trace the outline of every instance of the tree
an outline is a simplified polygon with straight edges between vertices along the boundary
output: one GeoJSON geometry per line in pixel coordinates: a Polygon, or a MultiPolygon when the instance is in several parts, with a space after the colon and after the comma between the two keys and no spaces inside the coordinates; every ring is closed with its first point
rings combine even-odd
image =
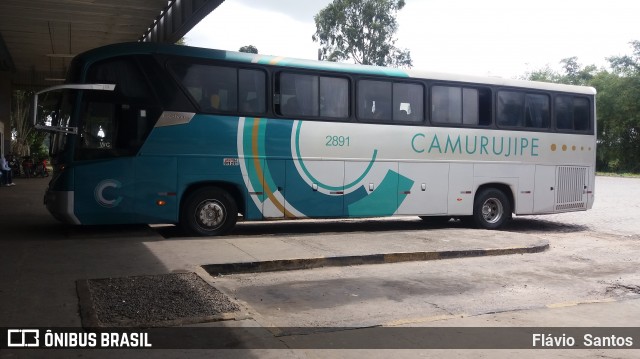
{"type": "Polygon", "coordinates": [[[353,60],[355,63],[369,65],[403,67],[413,67],[409,49],[399,49],[395,46],[396,40],[394,36],[398,27],[396,19],[397,12],[405,6],[405,0],[335,0],[315,15],[316,33],[312,36],[313,42],[319,42],[321,59],[332,61],[338,61],[353,60]]]}
{"type": "Polygon", "coordinates": [[[535,81],[557,83],[561,83],[561,74],[560,74],[554,70],[547,64],[544,68],[535,70],[528,72],[523,76],[519,77],[522,79],[531,81],[535,81]]]}
{"type": "Polygon", "coordinates": [[[576,56],[563,59],[560,62],[563,72],[556,71],[548,65],[541,69],[535,70],[527,73],[521,78],[527,80],[567,84],[588,86],[590,82],[598,72],[596,65],[589,65],[584,67],[578,62],[578,58],[576,56]]]}
{"type": "Polygon", "coordinates": [[[569,58],[562,59],[560,62],[564,69],[565,73],[560,79],[561,83],[576,85],[582,85],[584,86],[589,85],[590,81],[592,80],[597,69],[596,65],[591,65],[584,67],[578,63],[578,58],[574,56],[569,58]]]}
{"type": "Polygon", "coordinates": [[[249,45],[245,46],[242,46],[239,50],[240,52],[249,53],[258,54],[258,49],[253,45],[249,45]]]}
{"type": "Polygon", "coordinates": [[[561,60],[562,72],[557,72],[548,67],[524,75],[524,79],[579,85],[591,86],[597,88],[597,133],[598,143],[596,157],[596,163],[598,171],[629,172],[640,172],[640,41],[632,41],[631,45],[633,49],[633,54],[608,58],[610,69],[599,69],[594,65],[584,66],[580,65],[576,57],[571,57],[561,60]]]}
{"type": "Polygon", "coordinates": [[[46,133],[35,129],[29,117],[29,100],[33,93],[29,91],[18,90],[13,92],[12,101],[12,111],[11,115],[12,129],[12,134],[15,134],[15,138],[12,138],[11,148],[11,152],[18,156],[26,156],[32,154],[36,154],[41,157],[43,152],[42,144],[47,135],[46,133]]]}
{"type": "Polygon", "coordinates": [[[188,45],[186,41],[186,39],[187,38],[183,37],[181,38],[174,43],[177,45],[188,45]]]}
{"type": "Polygon", "coordinates": [[[611,57],[607,59],[610,63],[615,72],[622,74],[632,75],[636,75],[640,74],[640,41],[636,40],[630,43],[633,49],[633,54],[616,57],[611,57]]]}

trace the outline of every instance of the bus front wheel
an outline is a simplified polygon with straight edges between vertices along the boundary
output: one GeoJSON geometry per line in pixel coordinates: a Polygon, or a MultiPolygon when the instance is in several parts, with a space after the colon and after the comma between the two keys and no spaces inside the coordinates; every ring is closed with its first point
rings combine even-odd
{"type": "Polygon", "coordinates": [[[493,188],[486,188],[479,193],[475,200],[474,204],[473,215],[474,221],[478,227],[485,229],[498,229],[503,227],[512,217],[511,205],[507,196],[500,190],[493,188]]]}
{"type": "Polygon", "coordinates": [[[225,191],[221,189],[213,187],[200,188],[187,196],[184,203],[181,213],[180,223],[184,230],[193,235],[210,236],[224,235],[233,229],[237,221],[238,209],[234,199],[225,191]]]}

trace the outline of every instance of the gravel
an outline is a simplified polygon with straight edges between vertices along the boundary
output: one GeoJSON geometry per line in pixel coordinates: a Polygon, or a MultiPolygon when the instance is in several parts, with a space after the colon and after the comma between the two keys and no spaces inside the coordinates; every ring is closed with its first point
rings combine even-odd
{"type": "Polygon", "coordinates": [[[227,296],[208,284],[194,273],[179,273],[172,274],[88,280],[88,288],[97,318],[103,326],[156,326],[209,321],[220,318],[222,314],[236,312],[240,309],[235,303],[231,302],[227,296]]]}

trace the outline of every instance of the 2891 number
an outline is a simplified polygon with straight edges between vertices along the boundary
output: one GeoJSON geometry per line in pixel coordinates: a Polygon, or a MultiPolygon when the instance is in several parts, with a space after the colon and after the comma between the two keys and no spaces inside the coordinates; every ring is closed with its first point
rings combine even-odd
{"type": "Polygon", "coordinates": [[[325,137],[326,141],[325,146],[328,147],[342,147],[349,146],[350,144],[350,137],[348,136],[333,136],[329,135],[325,137]]]}

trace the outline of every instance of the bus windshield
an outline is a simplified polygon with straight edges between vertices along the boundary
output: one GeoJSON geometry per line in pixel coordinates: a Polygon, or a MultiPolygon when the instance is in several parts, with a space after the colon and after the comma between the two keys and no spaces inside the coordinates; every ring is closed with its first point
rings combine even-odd
{"type": "Polygon", "coordinates": [[[67,141],[68,134],[74,131],[72,127],[71,118],[72,107],[75,100],[76,90],[66,89],[58,89],[46,92],[42,95],[41,100],[37,105],[35,116],[35,121],[36,127],[53,131],[51,147],[51,154],[54,158],[64,151],[67,141]]]}
{"type": "Polygon", "coordinates": [[[128,156],[135,155],[141,147],[160,115],[161,110],[136,60],[132,58],[116,58],[94,64],[87,75],[87,80],[93,83],[107,83],[114,84],[114,91],[83,91],[79,112],[79,137],[76,146],[75,160],[82,160],[128,156]]]}

